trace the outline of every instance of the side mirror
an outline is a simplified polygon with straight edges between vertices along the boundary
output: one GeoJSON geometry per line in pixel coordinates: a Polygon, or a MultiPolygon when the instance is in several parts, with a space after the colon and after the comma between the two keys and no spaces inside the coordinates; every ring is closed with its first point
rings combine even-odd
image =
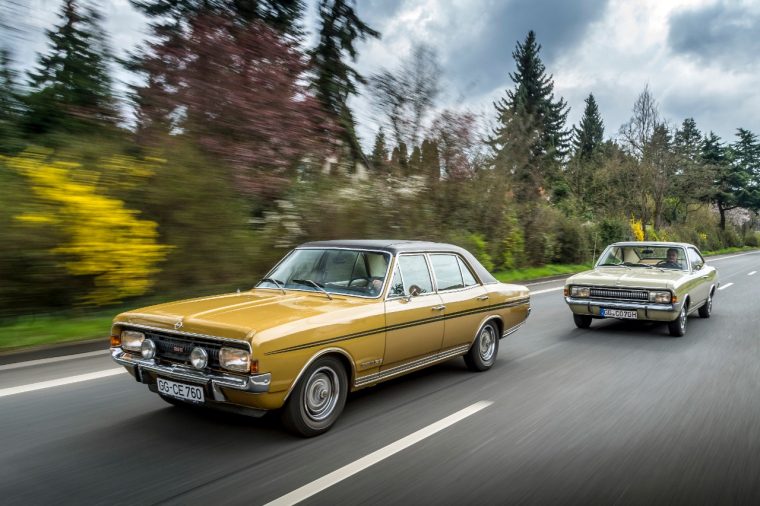
{"type": "Polygon", "coordinates": [[[411,285],[409,288],[409,294],[405,299],[408,303],[414,297],[419,296],[422,291],[422,289],[417,285],[411,285]]]}

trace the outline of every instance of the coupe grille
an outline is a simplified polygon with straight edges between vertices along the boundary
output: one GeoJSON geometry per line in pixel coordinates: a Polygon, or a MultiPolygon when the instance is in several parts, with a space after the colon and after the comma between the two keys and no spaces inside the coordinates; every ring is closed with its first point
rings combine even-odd
{"type": "Polygon", "coordinates": [[[598,288],[591,288],[590,295],[591,297],[612,299],[640,301],[648,301],[649,297],[648,292],[644,290],[630,290],[620,289],[598,288]]]}

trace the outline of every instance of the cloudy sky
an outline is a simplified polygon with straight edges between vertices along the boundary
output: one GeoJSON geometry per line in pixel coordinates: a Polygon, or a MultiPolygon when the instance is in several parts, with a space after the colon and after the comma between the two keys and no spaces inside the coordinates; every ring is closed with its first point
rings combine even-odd
{"type": "MultiPolygon", "coordinates": [[[[417,41],[434,46],[441,59],[443,91],[438,107],[465,108],[492,119],[493,104],[512,84],[507,74],[515,68],[511,54],[516,44],[533,28],[542,47],[541,56],[555,83],[555,93],[565,98],[571,108],[568,122],[577,123],[589,92],[595,95],[605,122],[607,137],[615,137],[619,128],[630,116],[635,97],[648,85],[657,100],[663,117],[674,125],[691,116],[702,131],[712,130],[725,139],[732,141],[737,127],[745,127],[760,135],[760,1],[669,0],[357,0],[359,16],[383,34],[381,39],[361,44],[358,67],[366,76],[387,67],[392,69],[417,41]]],[[[12,45],[19,68],[34,66],[35,52],[45,49],[44,30],[54,24],[61,0],[2,0],[18,5],[1,13],[16,32],[5,31],[0,42],[12,45]]],[[[145,19],[124,0],[101,0],[97,3],[106,17],[106,28],[119,55],[143,41],[147,30],[145,19]]],[[[376,130],[376,114],[366,100],[360,99],[354,103],[366,145],[376,130]]],[[[308,0],[307,31],[315,32],[316,0],[308,0]]],[[[120,69],[118,78],[125,80],[130,77],[120,69]]]]}

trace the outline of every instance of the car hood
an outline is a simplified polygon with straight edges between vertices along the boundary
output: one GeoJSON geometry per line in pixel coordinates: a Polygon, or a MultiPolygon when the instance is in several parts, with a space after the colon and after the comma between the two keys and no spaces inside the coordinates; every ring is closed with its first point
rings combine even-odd
{"type": "Polygon", "coordinates": [[[333,295],[331,301],[322,293],[289,292],[285,294],[275,290],[255,289],[246,292],[213,296],[160,304],[123,313],[117,316],[114,323],[140,325],[164,329],[250,341],[256,333],[276,327],[285,326],[293,322],[343,311],[350,312],[360,306],[366,306],[371,299],[352,298],[333,295]]]}
{"type": "Polygon", "coordinates": [[[603,267],[573,275],[567,279],[566,284],[618,287],[623,288],[666,288],[673,289],[678,281],[688,274],[684,271],[661,269],[652,269],[637,267],[603,267]]]}

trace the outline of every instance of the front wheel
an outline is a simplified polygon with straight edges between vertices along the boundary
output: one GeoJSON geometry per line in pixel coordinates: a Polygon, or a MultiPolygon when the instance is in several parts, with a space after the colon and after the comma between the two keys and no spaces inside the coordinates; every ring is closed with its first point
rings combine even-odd
{"type": "Polygon", "coordinates": [[[329,430],[341,413],[345,405],[348,387],[347,373],[341,362],[336,357],[321,357],[311,364],[291,394],[283,411],[283,422],[288,429],[297,434],[306,437],[316,436],[329,430]]]}
{"type": "Polygon", "coordinates": [[[476,339],[468,352],[464,357],[465,363],[469,369],[478,372],[487,370],[491,368],[496,360],[499,344],[498,328],[494,322],[490,321],[484,324],[478,332],[476,339]]]}
{"type": "Polygon", "coordinates": [[[709,318],[711,314],[713,293],[712,295],[712,291],[708,296],[708,297],[704,305],[699,308],[699,313],[700,317],[705,318],[709,318]]]}
{"type": "Polygon", "coordinates": [[[685,334],[687,318],[687,307],[686,303],[684,303],[677,319],[673,321],[668,323],[669,331],[671,336],[676,337],[681,337],[685,334]]]}
{"type": "Polygon", "coordinates": [[[574,323],[578,328],[582,329],[586,329],[590,327],[593,318],[589,315],[583,315],[573,314],[574,323]]]}

